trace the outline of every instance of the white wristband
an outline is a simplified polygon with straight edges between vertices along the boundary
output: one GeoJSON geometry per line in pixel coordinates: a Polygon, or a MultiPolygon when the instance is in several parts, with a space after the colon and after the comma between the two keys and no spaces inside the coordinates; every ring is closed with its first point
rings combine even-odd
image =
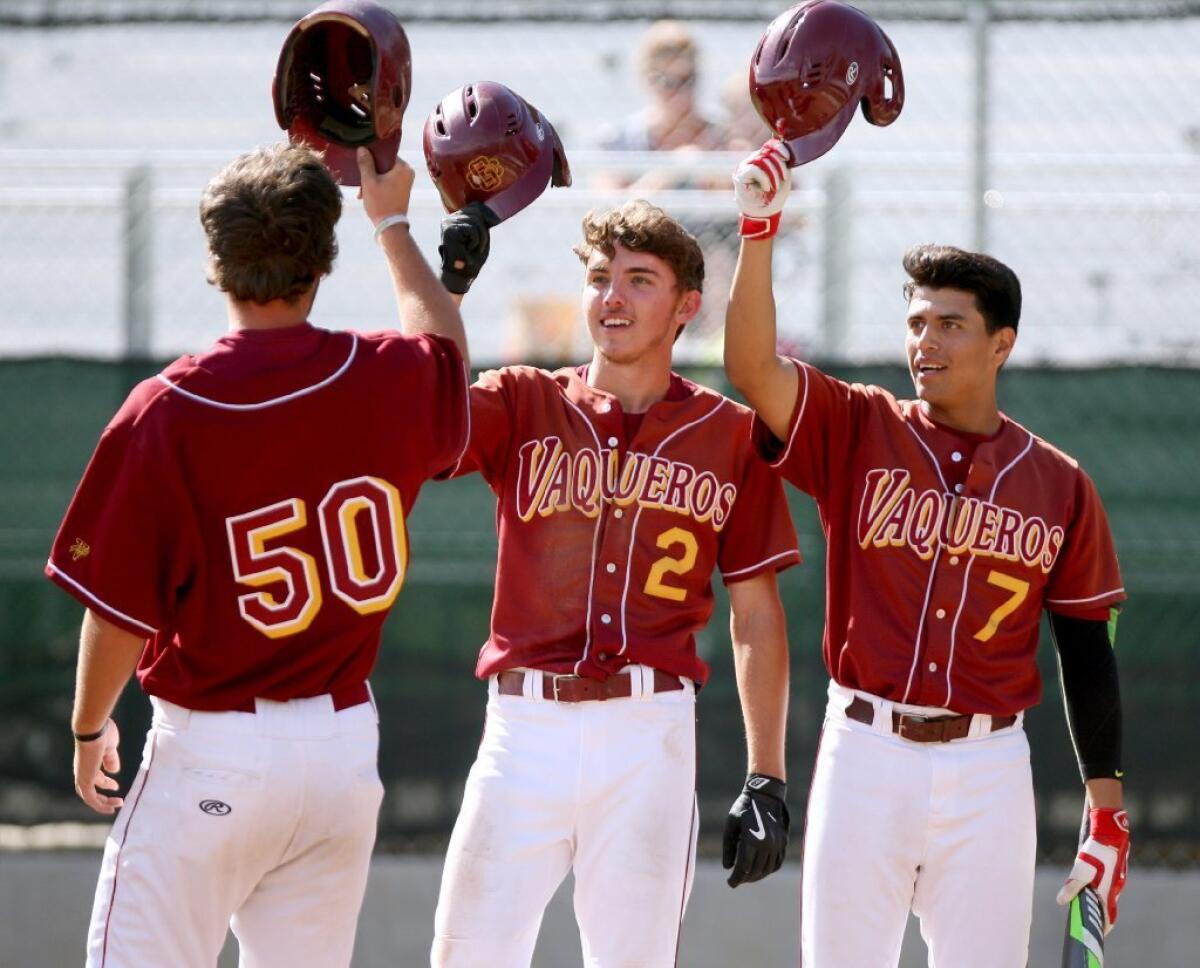
{"type": "Polygon", "coordinates": [[[409,226],[409,217],[405,214],[395,214],[382,218],[376,225],[374,231],[375,242],[379,242],[382,233],[392,226],[398,225],[409,226]]]}

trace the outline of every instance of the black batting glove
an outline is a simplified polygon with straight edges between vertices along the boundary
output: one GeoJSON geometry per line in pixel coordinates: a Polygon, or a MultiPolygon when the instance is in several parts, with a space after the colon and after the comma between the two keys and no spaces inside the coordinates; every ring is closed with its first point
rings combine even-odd
{"type": "Polygon", "coordinates": [[[441,244],[438,249],[441,260],[441,281],[449,292],[461,295],[466,294],[487,260],[490,248],[490,229],[499,223],[500,219],[484,203],[472,202],[462,209],[445,217],[441,224],[441,244]]]}
{"type": "Polygon", "coordinates": [[[754,773],[748,776],[741,794],[733,804],[725,824],[722,861],[723,867],[732,870],[727,882],[732,887],[762,879],[778,870],[783,862],[788,841],[790,819],[786,803],[786,782],[773,777],[754,773]]]}

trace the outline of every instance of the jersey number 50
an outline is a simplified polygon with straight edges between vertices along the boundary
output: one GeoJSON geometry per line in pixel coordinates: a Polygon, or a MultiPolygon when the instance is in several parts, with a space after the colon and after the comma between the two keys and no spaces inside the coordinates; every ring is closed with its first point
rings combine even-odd
{"type": "MultiPolygon", "coordinates": [[[[332,593],[360,614],[366,615],[390,608],[403,584],[408,558],[402,502],[395,487],[378,477],[360,477],[332,484],[317,508],[317,515],[332,593]],[[373,541],[372,563],[368,566],[359,537],[364,531],[373,541]]],[[[281,598],[275,591],[261,590],[238,596],[240,616],[263,634],[274,639],[295,634],[309,627],[324,603],[316,558],[288,545],[267,548],[269,541],[310,526],[305,501],[294,498],[225,519],[234,575],[238,583],[254,588],[282,585],[285,591],[281,598]]]]}

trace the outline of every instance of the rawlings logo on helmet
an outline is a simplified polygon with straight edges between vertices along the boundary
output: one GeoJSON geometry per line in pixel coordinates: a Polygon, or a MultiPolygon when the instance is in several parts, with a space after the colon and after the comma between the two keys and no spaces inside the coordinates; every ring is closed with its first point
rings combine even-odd
{"type": "Polygon", "coordinates": [[[484,191],[495,191],[501,187],[505,179],[506,171],[503,163],[494,157],[486,156],[479,156],[472,159],[468,164],[466,168],[468,182],[475,188],[484,191]]]}

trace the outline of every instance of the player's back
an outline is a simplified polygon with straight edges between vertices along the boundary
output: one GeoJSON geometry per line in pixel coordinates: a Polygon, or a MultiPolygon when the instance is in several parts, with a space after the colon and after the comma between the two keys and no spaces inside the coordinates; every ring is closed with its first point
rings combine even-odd
{"type": "Polygon", "coordinates": [[[466,439],[467,409],[463,364],[452,344],[432,338],[332,333],[306,325],[275,331],[238,331],[199,357],[184,357],[135,389],[105,432],[57,540],[48,571],[90,606],[127,629],[153,636],[138,672],[146,691],[194,709],[243,708],[257,698],[287,699],[361,686],[374,664],[381,625],[404,580],[408,560],[406,519],[423,481],[456,460],[466,439]]]}

